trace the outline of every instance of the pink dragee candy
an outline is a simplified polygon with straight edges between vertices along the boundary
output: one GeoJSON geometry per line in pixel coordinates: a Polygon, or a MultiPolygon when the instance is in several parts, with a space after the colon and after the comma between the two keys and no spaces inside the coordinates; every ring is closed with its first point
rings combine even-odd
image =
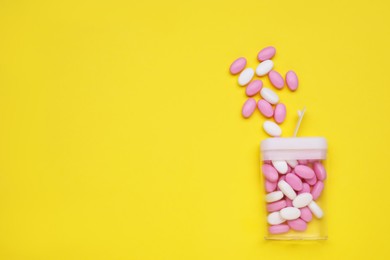
{"type": "Polygon", "coordinates": [[[259,110],[262,115],[268,118],[272,117],[274,112],[271,104],[265,100],[264,99],[260,99],[257,104],[257,106],[259,110]]]}
{"type": "Polygon", "coordinates": [[[260,93],[260,91],[263,85],[263,82],[260,80],[254,80],[248,84],[246,88],[246,95],[249,97],[253,96],[260,93]]]}
{"type": "Polygon", "coordinates": [[[298,192],[300,193],[298,194],[305,193],[310,193],[310,185],[306,183],[303,183],[302,186],[302,190],[298,192]]]}
{"type": "Polygon", "coordinates": [[[268,203],[266,207],[268,212],[273,212],[278,211],[286,207],[287,205],[285,200],[280,200],[275,202],[269,203],[268,203]]]}
{"type": "Polygon", "coordinates": [[[304,208],[300,208],[301,215],[300,218],[304,220],[306,222],[310,222],[312,219],[313,218],[311,210],[307,207],[302,207],[304,208]]]}
{"type": "Polygon", "coordinates": [[[298,176],[293,173],[290,173],[286,174],[285,180],[295,191],[299,191],[302,190],[303,184],[301,180],[298,176]]]}
{"type": "Polygon", "coordinates": [[[316,175],[318,180],[322,181],[326,179],[326,171],[324,167],[321,162],[314,162],[313,167],[313,169],[316,175]]]}
{"type": "Polygon", "coordinates": [[[286,82],[287,86],[291,91],[295,91],[298,87],[299,83],[298,78],[295,72],[291,70],[287,72],[285,78],[286,78],[286,82]]]}
{"type": "Polygon", "coordinates": [[[268,74],[269,79],[271,83],[274,87],[278,89],[282,89],[284,86],[284,80],[283,78],[277,71],[271,70],[268,74]]]}
{"type": "Polygon", "coordinates": [[[294,168],[294,172],[300,177],[304,179],[310,179],[314,177],[315,175],[314,171],[309,167],[304,165],[298,165],[294,168]]]}
{"type": "Polygon", "coordinates": [[[311,193],[313,197],[313,200],[317,200],[320,196],[324,187],[324,185],[322,181],[318,181],[312,188],[311,193]]]}
{"type": "Polygon", "coordinates": [[[317,178],[315,174],[313,177],[314,178],[308,179],[305,180],[307,184],[311,185],[312,186],[316,184],[317,182],[317,178]]]}
{"type": "Polygon", "coordinates": [[[269,193],[275,191],[275,190],[277,186],[277,182],[271,182],[267,180],[265,182],[265,189],[267,193],[269,193]]]}
{"type": "Polygon", "coordinates": [[[290,228],[288,225],[284,224],[278,224],[280,225],[275,225],[269,226],[269,228],[268,229],[270,234],[279,234],[288,232],[290,228]]]}
{"type": "Polygon", "coordinates": [[[268,181],[272,182],[276,182],[278,179],[278,173],[276,169],[272,166],[267,164],[264,164],[262,167],[262,171],[264,176],[268,181]]]}
{"type": "Polygon", "coordinates": [[[231,64],[230,69],[229,69],[231,74],[235,75],[241,72],[245,67],[247,62],[245,58],[241,57],[237,59],[231,64]]]}
{"type": "Polygon", "coordinates": [[[274,47],[270,46],[263,49],[259,52],[257,57],[259,61],[263,61],[268,60],[274,57],[275,53],[276,53],[276,49],[274,47]]]}
{"type": "Polygon", "coordinates": [[[282,103],[278,103],[275,108],[274,114],[274,118],[277,123],[279,124],[283,123],[286,117],[286,108],[284,104],[282,103]]]}
{"type": "Polygon", "coordinates": [[[256,103],[255,99],[251,98],[249,98],[244,104],[242,110],[242,114],[244,118],[248,118],[252,115],[256,108],[256,103]]]}
{"type": "Polygon", "coordinates": [[[286,206],[289,207],[293,207],[292,200],[286,197],[285,199],[286,203],[286,206]]]}
{"type": "Polygon", "coordinates": [[[307,228],[307,223],[301,219],[299,217],[298,219],[292,220],[287,221],[287,223],[290,227],[292,229],[296,231],[305,231],[307,228]]]}

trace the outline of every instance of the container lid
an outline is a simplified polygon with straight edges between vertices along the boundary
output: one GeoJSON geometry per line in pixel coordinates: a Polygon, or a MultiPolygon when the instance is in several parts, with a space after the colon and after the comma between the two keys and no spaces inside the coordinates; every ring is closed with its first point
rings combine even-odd
{"type": "Polygon", "coordinates": [[[317,149],[322,150],[327,150],[327,143],[325,138],[321,137],[297,137],[283,138],[277,137],[279,138],[268,138],[262,141],[260,145],[262,152],[274,150],[307,150],[305,149],[313,150],[317,149]]]}

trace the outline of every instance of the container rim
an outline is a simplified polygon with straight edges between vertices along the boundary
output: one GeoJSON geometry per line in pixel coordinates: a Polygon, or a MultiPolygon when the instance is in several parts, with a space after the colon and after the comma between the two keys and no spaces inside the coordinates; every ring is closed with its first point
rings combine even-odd
{"type": "Polygon", "coordinates": [[[260,142],[260,148],[262,152],[276,150],[327,150],[327,140],[323,137],[277,137],[273,138],[268,138],[260,142]]]}

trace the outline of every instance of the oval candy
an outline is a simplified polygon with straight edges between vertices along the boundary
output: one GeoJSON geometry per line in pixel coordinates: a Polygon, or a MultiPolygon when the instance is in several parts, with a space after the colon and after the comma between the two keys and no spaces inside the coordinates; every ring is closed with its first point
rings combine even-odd
{"type": "Polygon", "coordinates": [[[265,182],[265,189],[267,193],[275,191],[277,186],[277,182],[271,182],[267,180],[265,182]]]}
{"type": "Polygon", "coordinates": [[[274,114],[274,118],[277,123],[279,124],[283,123],[286,117],[286,108],[284,104],[282,103],[278,103],[275,108],[274,114]]]}
{"type": "Polygon", "coordinates": [[[274,87],[278,89],[282,89],[284,86],[284,80],[283,78],[277,71],[271,70],[268,74],[269,79],[271,83],[274,87]]]}
{"type": "MultiPolygon", "coordinates": [[[[278,184],[278,182],[282,180],[285,181],[285,175],[280,175],[278,180],[277,183],[278,184]]],[[[277,185],[277,189],[275,190],[280,190],[280,189],[277,185]]]]}
{"type": "Polygon", "coordinates": [[[261,76],[263,76],[269,73],[272,69],[274,65],[274,64],[272,60],[265,60],[258,65],[256,69],[256,75],[261,76]]]}
{"type": "Polygon", "coordinates": [[[268,193],[265,197],[266,202],[269,202],[267,203],[278,201],[282,199],[284,195],[281,191],[273,191],[275,192],[268,193]]]}
{"type": "Polygon", "coordinates": [[[304,220],[306,222],[310,222],[312,219],[312,214],[309,208],[307,207],[302,207],[304,208],[300,208],[301,214],[300,218],[304,220]]]}
{"type": "Polygon", "coordinates": [[[323,212],[321,208],[319,206],[315,201],[311,201],[309,205],[308,206],[309,210],[310,209],[314,216],[315,216],[320,219],[321,218],[323,217],[323,212]]]}
{"type": "Polygon", "coordinates": [[[282,223],[285,222],[285,219],[282,218],[279,212],[273,212],[269,214],[267,218],[267,222],[271,225],[277,225],[282,223]]]}
{"type": "Polygon", "coordinates": [[[303,220],[299,218],[298,218],[294,220],[291,220],[287,221],[287,223],[291,229],[295,230],[296,231],[305,231],[307,228],[307,223],[303,220]]]}
{"type": "Polygon", "coordinates": [[[308,193],[304,193],[297,195],[293,202],[292,202],[294,207],[298,208],[302,208],[307,206],[313,199],[313,198],[312,194],[308,193]]]}
{"type": "Polygon", "coordinates": [[[257,104],[258,108],[262,115],[268,118],[272,117],[274,112],[271,104],[266,101],[267,100],[261,99],[260,99],[257,104]]]}
{"type": "Polygon", "coordinates": [[[254,70],[252,68],[248,68],[244,70],[243,70],[239,76],[238,79],[238,83],[240,86],[244,86],[248,84],[252,79],[254,75],[254,70]]]}
{"type": "Polygon", "coordinates": [[[288,166],[286,162],[287,161],[279,160],[272,160],[272,164],[277,171],[281,174],[286,174],[288,170],[288,166]]]}
{"type": "Polygon", "coordinates": [[[321,181],[319,181],[312,187],[311,194],[314,200],[317,200],[320,196],[323,190],[324,186],[323,182],[321,181]]]}
{"type": "Polygon", "coordinates": [[[278,137],[281,136],[282,132],[281,128],[275,123],[267,120],[263,124],[263,128],[265,132],[269,135],[274,137],[278,137]]]}
{"type": "Polygon", "coordinates": [[[326,178],[326,171],[324,167],[321,162],[314,162],[313,167],[313,169],[316,175],[318,180],[321,181],[325,180],[326,178]]]}
{"type": "Polygon", "coordinates": [[[304,179],[312,179],[315,175],[314,171],[309,167],[305,165],[299,165],[294,168],[294,172],[300,177],[304,179]]]}
{"type": "Polygon", "coordinates": [[[273,58],[276,53],[276,49],[274,47],[270,46],[263,49],[259,52],[257,57],[259,61],[263,61],[268,60],[272,58],[273,58]]]}
{"type": "Polygon", "coordinates": [[[302,190],[303,186],[303,184],[301,180],[298,176],[293,173],[289,173],[287,174],[286,175],[286,179],[285,179],[288,184],[296,191],[298,191],[302,190]]]}
{"type": "Polygon", "coordinates": [[[268,181],[272,182],[276,182],[278,179],[278,173],[274,167],[270,165],[266,164],[265,163],[262,167],[262,171],[264,176],[268,181]]]}
{"type": "Polygon", "coordinates": [[[253,96],[259,93],[263,85],[263,84],[261,80],[255,80],[251,82],[250,82],[246,88],[246,95],[249,97],[253,96]]]}
{"type": "Polygon", "coordinates": [[[295,191],[292,188],[286,181],[282,180],[278,182],[278,186],[279,188],[287,198],[291,199],[291,200],[295,199],[296,195],[295,191]]]}
{"type": "Polygon", "coordinates": [[[268,212],[273,212],[278,211],[286,207],[287,205],[285,200],[280,200],[275,202],[269,203],[267,204],[266,208],[268,212]]]}
{"type": "Polygon", "coordinates": [[[304,180],[307,181],[305,182],[312,186],[313,184],[314,186],[317,182],[317,179],[315,174],[313,177],[314,178],[304,180]]]}
{"type": "Polygon", "coordinates": [[[230,69],[230,73],[234,75],[240,73],[245,67],[247,62],[245,58],[243,57],[241,57],[237,59],[231,64],[229,71],[230,69]]]}
{"type": "Polygon", "coordinates": [[[294,207],[287,207],[280,210],[280,215],[283,219],[288,220],[292,220],[296,219],[300,217],[301,213],[299,209],[294,207]]]}
{"type": "Polygon", "coordinates": [[[295,91],[298,87],[299,83],[298,78],[295,72],[291,70],[287,72],[285,78],[286,78],[286,82],[287,86],[291,91],[295,91]]]}
{"type": "Polygon", "coordinates": [[[287,160],[288,165],[293,168],[297,166],[298,165],[298,161],[296,160],[287,160]]]}
{"type": "Polygon", "coordinates": [[[284,224],[279,224],[281,225],[274,225],[269,227],[268,230],[270,234],[280,234],[288,232],[290,228],[288,225],[284,224]]]}
{"type": "Polygon", "coordinates": [[[261,89],[260,94],[262,97],[264,99],[271,104],[277,104],[279,102],[279,98],[277,94],[275,92],[268,88],[265,87],[261,89]]]}
{"type": "Polygon", "coordinates": [[[248,118],[252,115],[256,108],[256,103],[255,99],[251,98],[249,98],[244,104],[242,110],[242,114],[244,118],[248,118]]]}

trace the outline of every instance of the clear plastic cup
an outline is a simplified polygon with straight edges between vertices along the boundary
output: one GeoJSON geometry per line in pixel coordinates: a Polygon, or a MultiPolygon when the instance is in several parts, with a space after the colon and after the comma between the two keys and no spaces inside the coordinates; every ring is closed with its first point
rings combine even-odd
{"type": "MultiPolygon", "coordinates": [[[[276,240],[316,240],[327,239],[326,212],[326,165],[327,143],[325,138],[319,137],[293,137],[291,138],[269,138],[261,142],[261,163],[262,167],[264,190],[266,194],[272,192],[273,187],[277,186],[274,191],[280,190],[280,181],[284,180],[293,189],[297,196],[301,193],[310,193],[313,197],[313,202],[304,207],[305,209],[297,207],[301,213],[298,219],[286,220],[282,216],[279,222],[283,221],[282,223],[273,225],[269,224],[268,216],[273,212],[279,212],[273,215],[286,216],[286,210],[282,213],[283,208],[297,206],[298,200],[294,203],[286,195],[294,199],[294,196],[282,189],[283,197],[277,204],[266,203],[266,231],[265,239],[276,240]],[[277,172],[277,181],[269,181],[270,177],[266,178],[263,171],[271,166],[276,170],[277,161],[285,161],[289,167],[286,174],[284,170],[278,169],[283,173],[277,172]],[[312,174],[313,171],[315,177],[309,178],[312,174]],[[323,187],[322,192],[319,192],[322,185],[323,187]],[[279,202],[283,200],[287,203],[279,202]],[[310,220],[310,214],[313,216],[310,220]],[[298,184],[302,181],[302,185],[298,184]],[[270,166],[263,166],[266,164],[270,166]],[[323,214],[321,217],[321,210],[323,214]]],[[[276,175],[273,171],[274,180],[276,175]]]]}

